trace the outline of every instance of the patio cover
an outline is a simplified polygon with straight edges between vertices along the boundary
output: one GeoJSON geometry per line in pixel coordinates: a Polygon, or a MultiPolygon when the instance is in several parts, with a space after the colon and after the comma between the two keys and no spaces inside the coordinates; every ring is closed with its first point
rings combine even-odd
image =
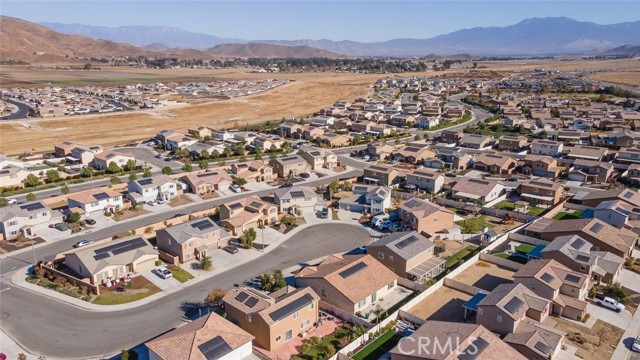
{"type": "Polygon", "coordinates": [[[483,293],[478,293],[475,295],[469,300],[462,305],[463,308],[473,311],[477,311],[477,306],[479,302],[487,296],[487,294],[483,293]]]}

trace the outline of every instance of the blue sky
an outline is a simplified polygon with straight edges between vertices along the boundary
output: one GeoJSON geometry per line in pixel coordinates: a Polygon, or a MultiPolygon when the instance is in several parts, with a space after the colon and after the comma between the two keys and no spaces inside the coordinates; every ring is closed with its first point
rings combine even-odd
{"type": "Polygon", "coordinates": [[[520,0],[502,1],[323,1],[156,1],[39,1],[1,0],[0,13],[36,22],[74,23],[105,26],[140,25],[165,25],[218,36],[255,40],[276,39],[280,40],[311,39],[351,40],[368,42],[389,40],[395,38],[427,38],[461,29],[482,26],[501,26],[510,25],[530,17],[566,16],[578,20],[606,24],[640,20],[640,1],[539,1],[524,1],[520,0]]]}

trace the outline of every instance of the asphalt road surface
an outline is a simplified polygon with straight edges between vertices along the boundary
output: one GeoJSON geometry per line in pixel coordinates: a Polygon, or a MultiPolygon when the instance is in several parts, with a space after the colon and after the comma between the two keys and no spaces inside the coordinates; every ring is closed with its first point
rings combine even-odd
{"type": "MultiPolygon", "coordinates": [[[[46,356],[68,358],[84,358],[112,354],[125,348],[129,348],[155,337],[177,326],[182,320],[185,310],[202,301],[210,290],[216,287],[228,289],[261,273],[274,269],[281,269],[303,263],[331,253],[344,252],[370,243],[370,235],[364,228],[353,225],[331,223],[312,226],[302,230],[277,248],[264,256],[206,280],[199,282],[140,307],[114,312],[97,312],[84,310],[31,292],[14,286],[0,294],[0,319],[2,328],[29,350],[46,356]]],[[[2,272],[7,268],[8,264],[2,264],[2,272]]],[[[8,280],[6,275],[2,280],[6,285],[8,280]]]]}
{"type": "Polygon", "coordinates": [[[0,120],[9,120],[24,119],[28,117],[29,113],[29,112],[32,108],[29,106],[23,103],[13,100],[9,99],[5,99],[4,101],[11,104],[16,106],[18,109],[17,111],[9,115],[2,117],[0,117],[0,120]]]}

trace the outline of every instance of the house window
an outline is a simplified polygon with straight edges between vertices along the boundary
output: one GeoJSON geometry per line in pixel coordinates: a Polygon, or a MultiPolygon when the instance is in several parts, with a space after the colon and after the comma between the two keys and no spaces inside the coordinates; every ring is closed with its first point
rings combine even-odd
{"type": "Polygon", "coordinates": [[[380,259],[384,259],[384,257],[385,257],[383,252],[379,252],[379,254],[378,255],[380,259]]]}
{"type": "Polygon", "coordinates": [[[171,239],[167,239],[168,246],[169,245],[171,245],[171,239]]]}
{"type": "Polygon", "coordinates": [[[282,339],[283,338],[279,335],[277,336],[276,336],[275,340],[276,342],[280,342],[282,339]]]}
{"type": "Polygon", "coordinates": [[[296,319],[299,317],[299,314],[297,310],[295,313],[294,311],[293,318],[296,319]]]}
{"type": "Polygon", "coordinates": [[[533,193],[538,193],[538,188],[534,188],[532,189],[533,193]]]}
{"type": "Polygon", "coordinates": [[[394,261],[394,257],[393,256],[389,256],[389,261],[392,262],[394,261]]]}
{"type": "Polygon", "coordinates": [[[586,271],[586,266],[584,265],[580,265],[580,270],[582,271],[586,271]]]}
{"type": "Polygon", "coordinates": [[[309,306],[310,311],[311,310],[314,309],[314,303],[311,303],[309,306]]]}
{"type": "Polygon", "coordinates": [[[289,329],[285,334],[285,341],[287,341],[291,339],[292,339],[293,335],[292,334],[292,329],[289,329]]]}
{"type": "Polygon", "coordinates": [[[478,311],[478,315],[483,315],[483,309],[482,308],[478,308],[477,313],[478,311]]]}
{"type": "Polygon", "coordinates": [[[311,320],[307,319],[303,322],[302,322],[300,326],[301,328],[302,329],[308,326],[309,326],[310,322],[310,321],[311,320]]]}
{"type": "Polygon", "coordinates": [[[502,321],[502,317],[501,315],[497,315],[497,318],[496,319],[498,323],[501,323],[502,321]]]}
{"type": "Polygon", "coordinates": [[[358,306],[360,308],[364,307],[364,306],[366,303],[366,299],[361,299],[363,300],[359,301],[358,306]]]}
{"type": "Polygon", "coordinates": [[[394,288],[395,284],[395,282],[392,282],[388,284],[388,289],[390,289],[394,288]]]}
{"type": "Polygon", "coordinates": [[[187,246],[189,247],[187,248],[191,248],[193,245],[192,241],[191,243],[190,241],[187,246]]]}
{"type": "Polygon", "coordinates": [[[438,217],[434,217],[433,222],[436,223],[438,222],[439,218],[438,217]]]}
{"type": "Polygon", "coordinates": [[[44,212],[40,215],[45,216],[47,216],[48,213],[46,212],[44,212]]]}

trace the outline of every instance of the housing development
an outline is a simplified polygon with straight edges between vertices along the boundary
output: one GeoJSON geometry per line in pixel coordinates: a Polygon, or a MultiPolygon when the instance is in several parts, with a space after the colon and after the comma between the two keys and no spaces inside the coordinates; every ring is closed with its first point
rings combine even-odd
{"type": "MultiPolygon", "coordinates": [[[[337,89],[335,99],[317,105],[311,113],[286,112],[296,102],[318,103],[290,89],[314,71],[318,87],[342,72],[317,75],[318,68],[308,69],[293,58],[266,61],[264,68],[222,61],[217,78],[184,75],[185,81],[122,79],[114,86],[89,83],[44,86],[1,86],[2,122],[41,132],[42,143],[0,152],[0,359],[294,360],[530,359],[640,359],[640,89],[591,79],[589,67],[564,70],[518,67],[508,71],[486,70],[495,61],[484,58],[437,60],[410,73],[349,74],[368,77],[361,95],[346,99],[337,89]],[[112,128],[124,138],[107,142],[103,135],[70,137],[49,146],[48,122],[90,119],[108,123],[121,113],[155,115],[153,127],[131,135],[128,128],[112,128]],[[174,121],[179,108],[195,109],[216,102],[224,111],[239,112],[222,122],[207,119],[208,112],[185,127],[174,121]],[[281,92],[293,98],[268,121],[250,121],[241,103],[258,106],[281,92]],[[276,71],[267,62],[291,64],[276,71]]],[[[90,62],[80,71],[99,72],[90,62]]],[[[178,69],[187,73],[201,67],[178,69]]]]}

